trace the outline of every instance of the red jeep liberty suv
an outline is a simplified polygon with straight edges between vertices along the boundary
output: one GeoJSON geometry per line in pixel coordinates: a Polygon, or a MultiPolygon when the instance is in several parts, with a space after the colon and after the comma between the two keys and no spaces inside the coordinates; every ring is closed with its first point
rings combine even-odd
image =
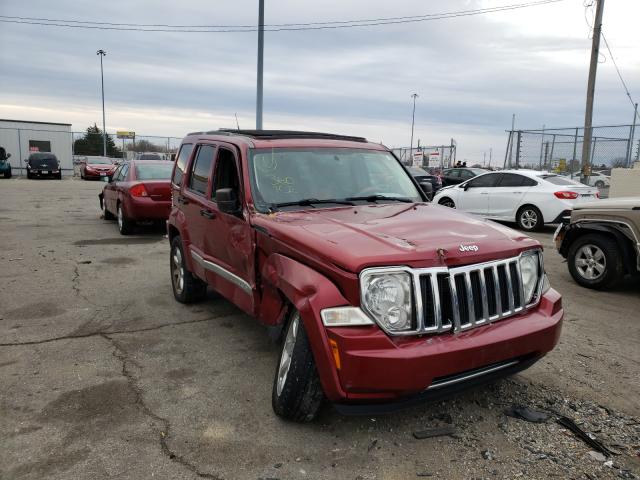
{"type": "Polygon", "coordinates": [[[560,294],[550,288],[544,271],[541,245],[530,237],[501,225],[427,202],[423,192],[398,159],[386,148],[361,138],[306,132],[255,130],[223,130],[191,133],[182,142],[172,177],[172,208],[168,222],[171,279],[176,300],[186,303],[204,299],[207,285],[280,335],[283,344],[274,377],[272,399],[274,413],[299,422],[313,419],[325,397],[342,413],[380,413],[418,402],[441,397],[525,369],[555,347],[560,334],[563,312],[560,294]]]}

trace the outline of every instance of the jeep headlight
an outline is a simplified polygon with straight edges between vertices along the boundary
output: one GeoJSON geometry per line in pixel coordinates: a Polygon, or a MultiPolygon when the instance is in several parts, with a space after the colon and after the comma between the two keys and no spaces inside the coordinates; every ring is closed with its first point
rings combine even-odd
{"type": "Polygon", "coordinates": [[[534,302],[537,298],[534,298],[538,291],[538,287],[540,279],[541,251],[537,250],[533,250],[522,254],[519,261],[522,282],[524,293],[525,305],[528,305],[534,302]]]}
{"type": "Polygon", "coordinates": [[[411,277],[407,272],[399,271],[382,272],[373,270],[369,272],[364,271],[361,276],[361,303],[363,308],[378,324],[384,330],[390,333],[397,333],[412,330],[413,326],[413,306],[411,277]]]}

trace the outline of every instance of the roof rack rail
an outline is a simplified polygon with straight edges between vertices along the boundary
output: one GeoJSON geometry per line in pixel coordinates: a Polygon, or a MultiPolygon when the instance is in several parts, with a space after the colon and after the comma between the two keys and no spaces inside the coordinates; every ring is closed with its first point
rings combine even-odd
{"type": "Polygon", "coordinates": [[[341,140],[365,143],[368,141],[365,138],[361,137],[315,132],[280,130],[252,130],[230,129],[221,129],[216,132],[207,132],[205,133],[214,134],[239,135],[257,139],[269,140],[270,139],[299,139],[303,138],[310,139],[318,139],[341,140]]]}

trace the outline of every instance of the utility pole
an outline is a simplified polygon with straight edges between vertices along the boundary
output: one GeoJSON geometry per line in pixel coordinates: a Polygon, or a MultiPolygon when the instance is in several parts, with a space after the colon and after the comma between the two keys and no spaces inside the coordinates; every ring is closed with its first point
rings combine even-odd
{"type": "Polygon", "coordinates": [[[632,125],[630,131],[630,135],[628,152],[628,156],[627,167],[631,168],[633,161],[632,159],[633,155],[633,143],[635,135],[636,121],[638,113],[638,103],[635,103],[634,108],[634,116],[632,125]]]}
{"type": "Polygon", "coordinates": [[[509,151],[509,159],[508,168],[511,168],[512,163],[513,143],[514,134],[515,126],[515,112],[512,116],[512,122],[510,140],[510,145],[508,145],[509,151]]]}
{"type": "Polygon", "coordinates": [[[106,128],[105,113],[104,90],[103,67],[103,57],[106,56],[106,51],[100,49],[95,53],[100,56],[101,78],[102,103],[103,130],[103,156],[107,157],[107,139],[106,128]]]}
{"type": "Polygon", "coordinates": [[[604,0],[596,0],[596,13],[593,34],[591,57],[588,81],[583,144],[581,164],[582,178],[583,183],[589,182],[587,176],[589,164],[592,134],[592,122],[596,75],[599,55],[599,50],[601,34],[604,0]]]}
{"type": "Polygon", "coordinates": [[[258,38],[257,76],[257,86],[256,109],[256,129],[260,131],[263,127],[263,63],[264,47],[264,0],[259,0],[258,38]]]}
{"type": "Polygon", "coordinates": [[[492,157],[492,146],[489,150],[489,168],[491,167],[492,157]]]}
{"type": "Polygon", "coordinates": [[[413,142],[414,131],[415,113],[416,99],[419,95],[417,93],[413,93],[411,96],[413,99],[413,105],[412,122],[411,131],[410,150],[411,162],[413,162],[412,150],[413,142]]]}

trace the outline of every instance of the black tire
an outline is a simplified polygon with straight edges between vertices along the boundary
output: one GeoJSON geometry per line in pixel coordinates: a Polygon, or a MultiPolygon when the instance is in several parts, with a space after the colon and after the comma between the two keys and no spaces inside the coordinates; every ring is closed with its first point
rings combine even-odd
{"type": "Polygon", "coordinates": [[[595,184],[595,186],[596,188],[601,189],[605,187],[605,185],[603,181],[597,181],[595,184]]]}
{"type": "Polygon", "coordinates": [[[4,178],[8,179],[12,177],[12,172],[10,167],[4,174],[4,178]]]}
{"type": "Polygon", "coordinates": [[[173,293],[176,300],[181,303],[194,303],[205,299],[207,286],[206,283],[196,277],[187,269],[181,237],[177,236],[171,241],[170,260],[170,269],[173,293]]]}
{"type": "Polygon", "coordinates": [[[30,172],[27,172],[27,179],[32,179],[32,176],[30,172]]]}
{"type": "Polygon", "coordinates": [[[106,202],[105,201],[103,205],[104,215],[104,220],[114,220],[115,218],[115,217],[112,213],[108,211],[106,206],[106,202]]]}
{"type": "Polygon", "coordinates": [[[120,203],[118,203],[117,206],[116,218],[117,220],[119,231],[122,235],[128,235],[132,233],[135,225],[135,222],[127,218],[122,207],[120,203]]]}
{"type": "Polygon", "coordinates": [[[442,197],[438,202],[438,204],[447,207],[456,209],[455,203],[451,198],[447,197],[442,197]]]}
{"type": "Polygon", "coordinates": [[[567,260],[570,273],[575,281],[583,287],[594,289],[605,289],[614,287],[624,276],[622,257],[619,247],[615,239],[604,234],[589,234],[580,237],[573,242],[568,251],[567,260]]]}
{"type": "Polygon", "coordinates": [[[516,215],[516,223],[521,230],[530,231],[536,231],[541,229],[544,225],[544,219],[539,209],[532,205],[525,205],[519,209],[516,215]]]}
{"type": "Polygon", "coordinates": [[[60,173],[62,172],[58,173],[56,178],[59,180],[62,180],[62,173],[60,173]]]}
{"type": "Polygon", "coordinates": [[[289,318],[274,378],[272,393],[272,406],[275,413],[282,418],[298,422],[310,422],[317,416],[323,401],[324,395],[307,335],[301,318],[297,310],[293,309],[289,318]]]}

